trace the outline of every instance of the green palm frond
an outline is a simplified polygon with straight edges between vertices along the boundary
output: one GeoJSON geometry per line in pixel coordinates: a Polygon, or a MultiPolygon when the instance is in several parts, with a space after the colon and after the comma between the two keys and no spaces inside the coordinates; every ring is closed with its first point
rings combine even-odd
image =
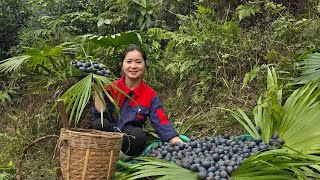
{"type": "Polygon", "coordinates": [[[118,163],[124,167],[125,167],[126,171],[121,172],[117,175],[116,179],[121,180],[132,180],[150,177],[154,177],[158,180],[173,180],[171,179],[180,180],[193,180],[197,179],[197,175],[196,173],[189,170],[181,167],[171,162],[166,161],[155,158],[139,157],[141,158],[136,158],[136,160],[141,161],[143,161],[142,162],[130,165],[131,164],[118,163]]]}
{"type": "Polygon", "coordinates": [[[274,132],[275,127],[279,125],[281,118],[284,112],[282,105],[281,107],[282,97],[282,88],[278,86],[277,76],[274,68],[268,68],[267,85],[267,91],[260,96],[255,107],[252,112],[255,120],[251,120],[241,109],[237,109],[237,111],[231,113],[240,123],[247,131],[252,137],[258,137],[262,138],[265,142],[269,141],[274,132]],[[256,125],[262,129],[262,133],[260,135],[256,130],[255,126],[256,125]],[[255,123],[254,126],[253,122],[255,123]]]}
{"type": "Polygon", "coordinates": [[[236,110],[238,111],[231,111],[234,118],[236,118],[237,121],[238,119],[238,121],[246,130],[252,137],[259,137],[259,134],[255,128],[254,125],[251,120],[245,113],[243,110],[239,109],[236,110]]]}
{"type": "Polygon", "coordinates": [[[21,55],[23,56],[18,56],[7,59],[0,61],[0,72],[6,73],[17,70],[24,62],[28,61],[31,57],[32,56],[26,55],[21,55]]]}
{"type": "Polygon", "coordinates": [[[320,88],[317,87],[317,83],[310,82],[293,92],[282,106],[282,91],[277,82],[276,74],[274,70],[268,70],[268,87],[266,92],[258,99],[257,106],[253,109],[254,120],[255,124],[259,126],[262,130],[260,136],[256,131],[253,124],[253,121],[240,109],[233,113],[233,115],[245,128],[252,137],[261,137],[265,142],[269,142],[271,136],[275,133],[285,140],[285,145],[288,147],[305,154],[320,153],[320,133],[319,131],[320,123],[319,119],[320,115],[320,88]]]}
{"type": "Polygon", "coordinates": [[[8,73],[9,72],[17,70],[21,65],[28,65],[33,70],[34,70],[39,67],[40,67],[47,72],[51,72],[51,70],[49,69],[55,70],[62,69],[57,61],[58,58],[62,57],[63,44],[53,47],[46,47],[43,49],[25,47],[24,49],[27,51],[25,55],[19,56],[14,57],[0,61],[0,72],[8,73]],[[58,57],[55,59],[51,58],[53,57],[58,57]],[[52,66],[54,68],[49,68],[52,66]]]}
{"type": "MultiPolygon", "coordinates": [[[[119,117],[120,115],[120,109],[118,105],[118,102],[113,99],[112,98],[105,89],[103,86],[108,85],[115,89],[120,93],[129,98],[135,103],[137,104],[133,99],[115,85],[113,83],[109,78],[91,73],[86,76],[80,81],[67,90],[60,98],[61,99],[62,99],[66,107],[66,112],[70,114],[70,115],[69,119],[70,123],[74,120],[75,126],[77,126],[83,112],[89,101],[92,96],[92,91],[98,92],[98,88],[103,90],[105,94],[109,99],[112,104],[114,105],[115,109],[115,110],[118,114],[119,117]],[[94,86],[95,83],[98,86],[94,86]]],[[[57,103],[57,101],[52,108],[52,110],[56,107],[57,103]]],[[[103,102],[102,97],[100,97],[102,103],[103,102]]],[[[101,112],[101,117],[103,116],[103,112],[101,112]]]]}
{"type": "Polygon", "coordinates": [[[277,133],[286,141],[286,145],[296,150],[307,154],[318,153],[320,152],[320,133],[319,131],[320,123],[319,119],[320,115],[320,100],[319,102],[320,94],[320,90],[315,83],[310,82],[301,88],[293,92],[284,105],[285,112],[282,118],[281,123],[275,131],[277,133]]]}
{"type": "Polygon", "coordinates": [[[232,175],[234,180],[249,180],[253,179],[260,180],[284,180],[303,179],[307,179],[310,177],[313,179],[320,179],[319,171],[318,167],[320,162],[320,158],[317,156],[307,156],[295,154],[290,153],[285,150],[274,150],[260,153],[256,153],[245,160],[237,170],[236,169],[232,175]]]}
{"type": "MultiPolygon", "coordinates": [[[[89,101],[91,96],[91,86],[93,82],[93,79],[92,74],[87,75],[87,76],[67,90],[61,97],[65,104],[67,113],[70,112],[70,119],[69,117],[70,123],[75,117],[75,121],[76,125],[79,121],[82,113],[85,107],[89,101]]],[[[57,103],[53,106],[55,107],[57,103]]]]}
{"type": "Polygon", "coordinates": [[[299,77],[295,78],[294,82],[297,84],[305,84],[311,81],[315,82],[320,79],[320,53],[318,52],[313,53],[311,52],[307,52],[298,57],[298,60],[301,60],[297,62],[297,69],[301,71],[299,77]]]}

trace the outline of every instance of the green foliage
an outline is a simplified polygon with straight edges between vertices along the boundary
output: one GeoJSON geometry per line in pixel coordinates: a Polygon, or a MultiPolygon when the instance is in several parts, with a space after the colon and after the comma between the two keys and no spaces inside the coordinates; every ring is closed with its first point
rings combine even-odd
{"type": "Polygon", "coordinates": [[[120,30],[124,31],[129,30],[127,20],[128,20],[126,11],[127,7],[122,1],[123,0],[119,0],[115,1],[108,1],[105,3],[106,9],[106,11],[99,14],[98,20],[97,24],[99,32],[104,35],[107,34],[114,34],[120,31],[120,30]],[[108,32],[112,32],[113,33],[108,33],[108,32]]]}
{"type": "Polygon", "coordinates": [[[251,179],[264,180],[276,180],[281,179],[285,180],[300,179],[316,179],[320,178],[319,172],[318,165],[320,161],[319,157],[315,156],[307,156],[292,154],[285,151],[279,150],[272,151],[268,151],[260,153],[256,153],[247,159],[236,169],[232,175],[233,180],[247,180],[251,179]]]}
{"type": "Polygon", "coordinates": [[[268,142],[272,135],[275,133],[285,140],[285,144],[289,149],[291,148],[303,154],[316,154],[320,152],[320,148],[318,144],[320,143],[319,134],[316,129],[320,127],[318,119],[320,116],[320,107],[319,103],[320,91],[317,87],[317,83],[308,83],[302,87],[294,91],[286,100],[284,104],[282,102],[282,88],[278,85],[277,78],[275,71],[268,70],[267,90],[264,94],[264,100],[261,95],[253,112],[255,124],[262,129],[261,135],[256,131],[255,126],[246,114],[242,110],[238,109],[238,113],[234,114],[235,118],[240,122],[253,137],[261,137],[264,141],[268,142]],[[301,134],[301,132],[309,132],[306,134],[301,134]]]}
{"type": "Polygon", "coordinates": [[[142,38],[140,34],[135,31],[129,31],[106,36],[101,36],[89,34],[81,36],[81,41],[90,48],[85,49],[86,53],[86,59],[89,58],[90,60],[99,61],[102,63],[107,65],[107,67],[111,69],[117,77],[121,77],[121,66],[118,65],[121,64],[121,54],[124,49],[131,44],[142,45],[142,38]]]}
{"type": "Polygon", "coordinates": [[[273,14],[281,14],[282,11],[286,9],[286,7],[281,4],[277,4],[273,2],[267,2],[266,4],[265,2],[264,8],[273,14]]]}
{"type": "Polygon", "coordinates": [[[28,3],[33,13],[33,18],[31,19],[27,28],[25,28],[21,34],[22,39],[20,43],[22,46],[41,47],[44,43],[49,43],[49,45],[54,46],[70,40],[75,35],[81,35],[89,33],[98,33],[98,29],[96,25],[98,15],[106,10],[104,4],[106,3],[102,1],[93,1],[79,0],[75,1],[69,0],[60,1],[57,4],[57,1],[53,0],[44,1],[40,0],[29,0],[28,3]]]}
{"type": "Polygon", "coordinates": [[[141,38],[139,34],[137,32],[133,31],[129,31],[129,32],[118,33],[110,36],[105,36],[89,35],[91,34],[82,36],[83,38],[83,40],[92,42],[96,45],[101,47],[110,48],[123,48],[131,44],[141,44],[141,38]]]}
{"type": "MultiPolygon", "coordinates": [[[[92,73],[90,73],[80,81],[76,84],[69,88],[61,97],[65,104],[67,113],[71,112],[70,113],[69,123],[73,122],[75,123],[75,127],[77,127],[83,111],[88,103],[91,97],[92,90],[96,91],[94,92],[99,92],[99,89],[103,89],[105,93],[110,100],[115,106],[116,108],[116,112],[120,113],[120,109],[114,99],[112,99],[110,95],[104,90],[104,85],[109,85],[115,88],[123,94],[125,94],[125,93],[115,86],[109,78],[101,76],[96,75],[92,73]],[[96,83],[96,89],[92,86],[96,83]]],[[[57,104],[56,102],[55,104],[52,108],[53,110],[57,104]]]]}
{"type": "Polygon", "coordinates": [[[19,44],[19,32],[26,24],[29,18],[30,9],[27,8],[26,3],[25,1],[21,0],[16,1],[14,0],[1,0],[0,3],[0,25],[1,23],[0,30],[0,60],[10,57],[9,54],[10,54],[9,50],[18,44],[19,44]]]}
{"type": "Polygon", "coordinates": [[[0,93],[0,102],[2,103],[7,102],[12,103],[12,99],[11,99],[10,95],[16,94],[16,91],[13,89],[4,89],[6,90],[1,90],[0,93]]]}
{"type": "Polygon", "coordinates": [[[162,31],[153,32],[158,34],[162,33],[162,35],[157,35],[159,38],[166,39],[170,36],[170,41],[166,47],[165,58],[167,58],[165,64],[165,70],[170,74],[174,77],[179,77],[174,80],[179,85],[177,89],[184,89],[192,92],[192,101],[196,103],[202,102],[213,93],[211,90],[214,86],[219,86],[223,84],[230,86],[227,81],[231,78],[227,73],[238,75],[235,68],[240,66],[241,62],[235,54],[238,52],[236,48],[242,46],[238,45],[239,41],[239,36],[240,30],[235,21],[228,21],[224,23],[221,23],[215,20],[216,17],[215,12],[208,8],[198,6],[198,10],[194,14],[187,16],[179,15],[180,23],[180,28],[178,32],[168,32],[162,31]],[[187,83],[189,85],[185,87],[187,83]]]}
{"type": "Polygon", "coordinates": [[[240,21],[244,18],[249,17],[253,15],[253,17],[256,13],[260,12],[260,7],[259,3],[255,2],[251,2],[253,3],[249,3],[246,5],[240,5],[236,8],[238,15],[239,21],[240,21]]]}
{"type": "Polygon", "coordinates": [[[317,82],[320,78],[320,53],[318,52],[314,52],[310,51],[312,52],[307,52],[301,55],[297,58],[298,60],[297,64],[296,62],[297,68],[297,70],[301,72],[297,78],[295,78],[295,83],[300,84],[305,84],[309,82],[310,81],[317,82]]]}
{"type": "Polygon", "coordinates": [[[154,7],[155,9],[156,5],[160,5],[161,1],[159,1],[156,3],[152,1],[140,0],[133,0],[128,3],[128,7],[130,7],[128,12],[133,20],[133,25],[138,25],[141,31],[147,29],[149,29],[152,25],[156,18],[156,16],[154,12],[154,7]]]}
{"type": "Polygon", "coordinates": [[[244,78],[243,80],[243,84],[241,88],[242,89],[246,87],[247,87],[248,84],[257,76],[258,76],[259,72],[263,69],[264,69],[270,65],[263,65],[259,67],[253,67],[253,68],[250,72],[246,73],[244,78]]]}
{"type": "Polygon", "coordinates": [[[63,44],[53,47],[45,47],[44,49],[34,48],[24,48],[28,51],[24,55],[11,58],[0,61],[0,71],[7,73],[18,70],[21,66],[25,66],[29,71],[39,77],[45,77],[49,79],[53,77],[58,80],[67,80],[71,75],[69,70],[71,59],[67,55],[63,53],[63,47],[67,44],[63,44]]]}
{"type": "Polygon", "coordinates": [[[179,180],[192,180],[197,179],[197,175],[196,173],[181,167],[171,162],[166,161],[155,158],[151,158],[141,157],[135,159],[142,162],[130,165],[128,164],[119,164],[128,170],[123,171],[116,175],[116,179],[123,180],[133,180],[143,178],[153,177],[159,180],[169,180],[173,178],[179,180]]]}
{"type": "Polygon", "coordinates": [[[13,175],[11,174],[15,171],[15,167],[12,161],[11,161],[4,166],[1,166],[0,164],[0,180],[8,180],[13,179],[13,175]]]}
{"type": "Polygon", "coordinates": [[[6,172],[0,172],[0,179],[3,180],[9,180],[13,178],[13,175],[10,174],[6,172]]]}

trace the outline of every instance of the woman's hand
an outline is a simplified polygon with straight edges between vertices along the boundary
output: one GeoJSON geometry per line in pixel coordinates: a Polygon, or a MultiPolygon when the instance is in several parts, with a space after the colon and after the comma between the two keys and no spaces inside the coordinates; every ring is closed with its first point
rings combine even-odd
{"type": "Polygon", "coordinates": [[[169,143],[172,144],[176,144],[178,142],[182,144],[185,143],[177,136],[169,140],[169,143]]]}
{"type": "Polygon", "coordinates": [[[105,109],[105,103],[103,97],[103,91],[99,85],[95,84],[93,86],[95,93],[95,106],[98,112],[104,111],[105,109]]]}

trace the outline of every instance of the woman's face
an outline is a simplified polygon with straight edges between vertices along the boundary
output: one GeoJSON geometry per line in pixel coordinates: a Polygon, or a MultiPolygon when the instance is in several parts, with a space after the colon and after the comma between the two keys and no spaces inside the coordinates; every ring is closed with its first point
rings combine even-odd
{"type": "Polygon", "coordinates": [[[134,51],[129,51],[126,55],[123,61],[122,68],[123,74],[124,72],[125,77],[134,80],[139,80],[143,77],[145,70],[146,67],[145,62],[140,52],[136,50],[132,50],[134,51]]]}

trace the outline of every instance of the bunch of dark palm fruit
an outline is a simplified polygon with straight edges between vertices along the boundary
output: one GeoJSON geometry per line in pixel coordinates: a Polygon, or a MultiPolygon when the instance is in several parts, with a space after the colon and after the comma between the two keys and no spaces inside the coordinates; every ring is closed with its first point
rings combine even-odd
{"type": "Polygon", "coordinates": [[[71,62],[71,63],[74,67],[80,70],[85,73],[93,73],[102,76],[109,77],[113,77],[113,75],[111,71],[107,69],[106,70],[106,66],[100,63],[95,62],[91,62],[82,60],[75,60],[71,62]]]}

